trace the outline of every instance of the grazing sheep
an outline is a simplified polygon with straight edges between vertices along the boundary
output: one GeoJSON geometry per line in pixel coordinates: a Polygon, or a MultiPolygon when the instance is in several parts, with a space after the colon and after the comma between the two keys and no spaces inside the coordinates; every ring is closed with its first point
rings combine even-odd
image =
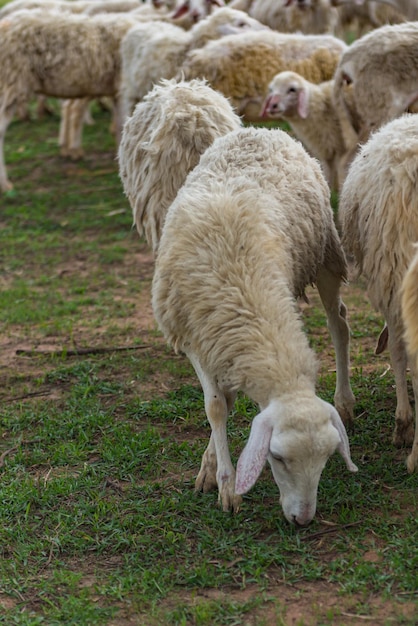
{"type": "Polygon", "coordinates": [[[347,47],[343,41],[329,35],[282,34],[271,30],[256,32],[249,32],[234,36],[226,36],[219,40],[210,42],[202,48],[190,51],[179,73],[187,79],[196,78],[206,78],[214,89],[219,91],[229,98],[239,114],[244,116],[247,121],[260,121],[260,108],[268,89],[268,85],[275,75],[281,71],[288,70],[296,71],[312,82],[319,83],[331,79],[341,55],[347,47]]]}
{"type": "Polygon", "coordinates": [[[134,220],[139,233],[144,236],[156,255],[166,213],[190,170],[195,167],[204,151],[212,144],[215,139],[241,127],[241,122],[229,103],[222,95],[210,89],[204,81],[193,80],[188,83],[162,80],[160,86],[154,88],[136,108],[133,116],[126,121],[119,149],[120,173],[125,192],[128,197],[133,210],[134,220]],[[171,136],[178,141],[178,145],[173,144],[171,151],[166,144],[166,136],[171,136]]]}
{"type": "MultiPolygon", "coordinates": [[[[360,150],[351,165],[342,189],[339,205],[343,245],[348,253],[354,256],[359,272],[366,278],[368,296],[374,308],[382,314],[387,324],[389,349],[395,377],[397,401],[394,443],[399,446],[411,444],[414,436],[413,413],[408,397],[406,376],[407,358],[404,342],[404,326],[402,321],[401,292],[402,282],[415,254],[414,244],[418,241],[418,196],[417,191],[418,169],[418,115],[405,115],[389,123],[376,132],[360,150]]],[[[418,369],[412,359],[410,365],[415,398],[416,423],[414,446],[407,462],[409,472],[418,469],[418,369]]],[[[414,301],[408,289],[405,297],[410,306],[414,301]]],[[[414,265],[408,278],[412,280],[417,271],[414,265]]],[[[410,310],[405,304],[405,311],[410,319],[410,310]]]]}
{"type": "MultiPolygon", "coordinates": [[[[252,488],[268,458],[281,493],[281,502],[287,520],[302,525],[309,523],[315,514],[317,487],[326,459],[336,450],[341,452],[351,472],[357,469],[351,460],[345,427],[336,409],[315,395],[316,362],[304,333],[295,298],[315,281],[326,309],[337,353],[337,406],[345,417],[351,416],[354,400],[348,381],[348,350],[349,332],[339,292],[340,281],[345,277],[346,268],[329,201],[329,192],[317,162],[307,155],[302,146],[282,131],[240,127],[217,139],[207,148],[179,191],[169,184],[166,195],[174,199],[167,213],[158,248],[152,291],[153,308],[159,326],[175,349],[186,353],[195,369],[204,390],[206,411],[212,432],[196,482],[196,489],[206,491],[217,486],[223,510],[238,510],[242,494],[252,488]],[[261,412],[253,421],[250,438],[238,462],[236,477],[231,461],[226,438],[226,420],[239,388],[260,405],[261,412]]],[[[206,125],[212,135],[221,96],[199,81],[181,82],[167,81],[150,92],[125,124],[119,152],[122,181],[140,168],[135,187],[147,186],[150,193],[160,193],[160,186],[146,180],[151,168],[155,180],[165,177],[169,163],[172,168],[189,160],[189,147],[194,144],[206,125]],[[185,89],[197,90],[203,115],[196,111],[185,138],[183,121],[188,119],[185,89]]],[[[174,180],[181,186],[183,177],[174,180]]]]}
{"type": "Polygon", "coordinates": [[[124,34],[138,22],[131,14],[105,14],[87,18],[81,15],[51,13],[40,10],[15,12],[0,22],[1,45],[0,50],[0,189],[5,190],[12,188],[7,177],[3,153],[4,135],[17,107],[27,102],[35,94],[61,98],[99,97],[106,96],[116,97],[119,88],[120,70],[120,43],[124,34]]]}
{"type": "Polygon", "coordinates": [[[384,26],[372,31],[353,43],[342,55],[335,72],[334,89],[334,98],[340,120],[345,143],[348,149],[355,149],[359,141],[364,142],[369,138],[370,133],[389,121],[409,110],[416,113],[418,96],[418,22],[407,22],[400,24],[384,26]]]}
{"type": "Polygon", "coordinates": [[[339,120],[333,104],[333,81],[327,81],[318,85],[311,83],[295,72],[284,71],[276,75],[270,83],[268,94],[262,108],[262,117],[279,118],[287,121],[296,137],[302,142],[309,153],[321,162],[327,181],[332,189],[338,190],[339,183],[344,177],[341,164],[341,160],[346,151],[340,128],[339,120]]]}
{"type": "Polygon", "coordinates": [[[216,10],[212,14],[196,23],[188,32],[174,25],[166,23],[141,24],[130,30],[123,39],[121,46],[122,67],[121,72],[121,86],[120,90],[122,115],[124,119],[132,113],[135,104],[141,100],[161,78],[169,79],[175,76],[185,58],[188,51],[203,46],[210,40],[229,35],[241,33],[245,30],[262,30],[267,28],[244,12],[225,7],[216,10]]]}

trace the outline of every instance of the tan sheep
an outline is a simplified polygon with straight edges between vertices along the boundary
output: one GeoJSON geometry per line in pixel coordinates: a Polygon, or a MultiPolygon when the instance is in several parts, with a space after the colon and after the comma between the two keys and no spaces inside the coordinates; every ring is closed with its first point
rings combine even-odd
{"type": "MultiPolygon", "coordinates": [[[[387,323],[389,348],[396,385],[397,404],[395,418],[394,443],[399,446],[414,444],[407,462],[409,472],[418,469],[418,370],[414,359],[410,360],[411,375],[414,389],[416,424],[414,437],[413,410],[409,402],[406,377],[407,357],[404,341],[404,327],[402,319],[401,294],[402,283],[415,255],[415,244],[418,240],[418,196],[417,191],[418,169],[418,115],[406,115],[392,121],[373,134],[367,143],[363,145],[351,165],[340,196],[339,207],[343,244],[347,252],[354,256],[359,272],[366,278],[368,295],[374,308],[381,313],[387,323]]],[[[415,297],[409,289],[405,292],[405,314],[411,319],[411,305],[417,299],[415,282],[415,297]]],[[[416,267],[414,264],[406,284],[410,285],[416,275],[416,267]]]]}
{"type": "Polygon", "coordinates": [[[342,159],[346,152],[339,121],[333,102],[333,81],[327,81],[318,85],[310,82],[295,72],[285,71],[276,75],[270,83],[268,94],[262,108],[262,117],[287,120],[296,137],[300,140],[311,155],[317,158],[321,163],[328,183],[332,189],[337,190],[344,179],[345,174],[342,159]]]}
{"type": "Polygon", "coordinates": [[[260,112],[262,103],[267,93],[269,84],[275,75],[281,71],[290,70],[297,72],[312,82],[319,83],[331,79],[342,54],[348,46],[342,41],[330,35],[285,34],[270,30],[259,32],[249,32],[234,36],[227,36],[217,41],[210,42],[203,48],[189,52],[180,71],[185,78],[206,78],[214,89],[218,90],[231,100],[239,115],[243,115],[247,121],[261,121],[260,112]]]}

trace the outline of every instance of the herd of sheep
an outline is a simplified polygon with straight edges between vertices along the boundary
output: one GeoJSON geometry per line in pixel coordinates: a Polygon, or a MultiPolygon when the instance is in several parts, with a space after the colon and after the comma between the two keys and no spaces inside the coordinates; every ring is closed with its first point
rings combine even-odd
{"type": "Polygon", "coordinates": [[[196,490],[218,489],[222,509],[236,511],[268,461],[279,489],[285,518],[303,527],[315,516],[318,483],[327,459],[338,450],[350,471],[355,472],[345,426],[354,418],[355,401],[349,378],[349,329],[339,287],[347,280],[347,253],[364,277],[372,306],[386,319],[380,346],[388,345],[396,383],[395,445],[413,447],[407,459],[408,472],[418,471],[418,45],[418,0],[231,0],[226,7],[223,0],[11,0],[0,12],[0,191],[11,190],[4,160],[4,136],[11,119],[33,97],[56,97],[62,101],[59,143],[63,154],[77,159],[82,153],[82,129],[92,98],[111,98],[120,175],[139,233],[145,237],[156,258],[151,299],[156,320],[167,341],[190,359],[202,386],[211,434],[196,481],[196,490]],[[313,283],[324,306],[335,351],[337,377],[333,406],[316,396],[317,363],[304,331],[297,301],[313,283]],[[232,464],[227,441],[227,419],[240,389],[260,406],[235,470],[232,464]],[[286,120],[291,131],[251,124],[268,120],[286,120]],[[337,226],[330,202],[330,190],[340,193],[337,226]],[[410,368],[416,415],[408,397],[406,372],[410,368]],[[353,44],[344,39],[349,27],[358,33],[353,44]]]}

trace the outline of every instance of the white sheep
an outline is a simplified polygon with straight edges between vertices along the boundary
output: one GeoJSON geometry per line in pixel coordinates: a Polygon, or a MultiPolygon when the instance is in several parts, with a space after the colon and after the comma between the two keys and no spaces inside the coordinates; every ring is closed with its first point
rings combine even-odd
{"type": "MultiPolygon", "coordinates": [[[[373,134],[367,143],[363,145],[351,165],[340,196],[339,207],[343,245],[348,253],[354,256],[360,274],[364,276],[367,283],[367,292],[372,306],[381,313],[387,323],[389,348],[396,384],[397,404],[395,418],[394,444],[400,446],[411,444],[414,438],[413,411],[409,402],[406,377],[407,357],[403,338],[404,326],[402,321],[401,294],[402,281],[415,254],[414,244],[418,241],[418,197],[417,190],[418,168],[418,115],[406,115],[392,121],[373,134]]],[[[413,449],[407,460],[408,471],[418,470],[418,370],[412,358],[410,364],[415,400],[416,425],[413,449]]],[[[414,302],[412,296],[406,296],[410,304],[414,302]]],[[[416,276],[416,266],[409,278],[416,276]]],[[[407,315],[411,314],[410,309],[406,307],[407,315]]]]}
{"type": "Polygon", "coordinates": [[[287,121],[296,137],[302,142],[309,153],[321,162],[325,176],[331,188],[337,190],[344,177],[342,159],[346,152],[339,121],[333,102],[333,81],[326,81],[318,85],[310,82],[295,72],[285,71],[276,75],[270,83],[268,94],[262,108],[262,116],[287,121]]]}
{"type": "Polygon", "coordinates": [[[356,149],[357,143],[366,141],[372,132],[387,122],[409,110],[415,112],[417,108],[418,92],[418,22],[407,22],[402,24],[388,25],[374,30],[355,41],[342,55],[335,72],[334,89],[334,98],[341,123],[344,140],[348,149],[356,149]]]}
{"type": "Polygon", "coordinates": [[[333,34],[338,23],[338,12],[329,0],[232,0],[228,6],[249,12],[248,14],[271,28],[280,32],[300,32],[313,34],[328,33],[333,34]]]}
{"type": "Polygon", "coordinates": [[[116,97],[119,89],[120,69],[120,43],[125,33],[138,22],[131,14],[108,14],[89,17],[64,13],[45,12],[41,10],[17,11],[0,21],[1,44],[0,49],[0,189],[5,190],[12,188],[7,176],[3,153],[4,135],[17,107],[27,102],[35,94],[43,94],[50,97],[67,98],[96,97],[107,96],[116,97]]]}
{"type": "Polygon", "coordinates": [[[205,18],[196,23],[188,32],[172,24],[166,23],[141,24],[130,30],[122,40],[121,49],[121,86],[120,90],[122,114],[123,118],[131,114],[136,103],[140,101],[156,82],[163,78],[169,79],[175,76],[189,51],[203,46],[210,40],[229,35],[241,33],[245,30],[264,30],[266,27],[243,12],[226,7],[218,9],[205,18]]]}
{"type": "Polygon", "coordinates": [[[311,35],[279,33],[272,30],[248,32],[234,36],[226,36],[219,40],[209,42],[204,47],[188,53],[179,73],[187,79],[196,78],[206,78],[214,89],[219,91],[229,98],[239,114],[244,116],[247,121],[260,121],[260,108],[267,92],[269,83],[278,72],[286,70],[296,71],[313,82],[318,83],[331,79],[341,55],[347,46],[343,41],[330,35],[311,35]]]}
{"type": "Polygon", "coordinates": [[[336,8],[332,6],[330,0],[254,0],[249,10],[249,14],[253,17],[266,24],[270,27],[281,32],[298,32],[314,34],[328,33],[333,34],[338,23],[338,12],[336,8]]]}
{"type": "MultiPolygon", "coordinates": [[[[345,417],[351,417],[354,400],[348,381],[348,350],[349,332],[338,290],[347,270],[329,202],[329,191],[319,166],[296,141],[282,131],[241,127],[218,138],[207,148],[179,191],[170,185],[166,193],[175,198],[167,212],[158,248],[152,291],[152,300],[156,319],[168,342],[190,358],[203,387],[206,411],[212,432],[196,482],[196,489],[206,491],[217,486],[223,510],[238,510],[242,494],[252,488],[268,458],[281,493],[281,502],[287,520],[305,526],[315,515],[318,482],[327,458],[336,450],[341,452],[351,472],[357,469],[351,460],[345,428],[337,409],[315,396],[316,362],[305,335],[295,299],[314,281],[325,305],[337,353],[337,387],[335,401],[345,417]],[[260,412],[253,422],[250,437],[238,463],[236,475],[230,458],[226,436],[226,421],[239,388],[260,405],[260,412]]],[[[142,168],[135,185],[140,191],[142,178],[150,193],[160,193],[160,186],[146,180],[151,168],[156,181],[164,178],[170,161],[172,169],[189,158],[189,147],[206,124],[212,134],[220,96],[203,84],[168,81],[153,89],[125,123],[120,149],[121,177],[125,181],[128,169],[142,168]],[[187,107],[185,90],[197,88],[203,115],[196,114],[184,137],[184,112],[187,107]],[[160,125],[164,115],[168,126],[160,125]],[[151,127],[156,116],[157,130],[151,127]],[[205,92],[209,109],[204,106],[205,92]],[[180,106],[180,120],[175,121],[180,106]]]]}
{"type": "Polygon", "coordinates": [[[144,236],[156,255],[166,213],[190,170],[196,166],[202,154],[213,142],[216,138],[241,127],[241,121],[225,98],[208,87],[204,81],[193,80],[189,82],[163,81],[145,96],[143,103],[137,105],[134,115],[126,121],[119,149],[119,161],[120,173],[125,192],[133,209],[134,221],[140,234],[144,236]],[[171,149],[167,144],[167,136],[171,136],[173,143],[171,149]]]}

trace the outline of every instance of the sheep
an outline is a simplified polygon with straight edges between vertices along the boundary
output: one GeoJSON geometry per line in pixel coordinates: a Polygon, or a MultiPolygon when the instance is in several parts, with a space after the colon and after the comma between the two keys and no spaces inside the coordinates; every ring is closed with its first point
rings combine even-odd
{"type": "MultiPolygon", "coordinates": [[[[382,6],[383,7],[392,9],[395,14],[397,13],[405,17],[409,21],[414,21],[418,20],[418,0],[374,0],[372,4],[376,7],[382,6]]],[[[334,0],[334,4],[343,6],[352,2],[354,0],[334,0]]],[[[361,6],[367,3],[367,0],[355,0],[355,3],[361,6]]]]}
{"type": "Polygon", "coordinates": [[[387,24],[393,24],[406,21],[405,15],[395,9],[389,5],[370,0],[365,0],[361,4],[353,0],[349,2],[337,3],[338,21],[337,29],[335,34],[343,38],[359,38],[371,30],[387,24]]]}
{"type": "Polygon", "coordinates": [[[418,65],[416,61],[418,54],[418,22],[408,22],[400,24],[383,26],[370,32],[349,46],[343,54],[335,71],[334,90],[334,98],[341,124],[344,140],[348,149],[355,150],[358,143],[367,141],[372,131],[407,111],[416,112],[418,108],[418,65]]]}
{"type": "Polygon", "coordinates": [[[12,187],[7,177],[3,153],[4,135],[17,107],[27,102],[33,94],[42,94],[53,97],[66,98],[117,96],[120,74],[120,43],[124,34],[138,22],[131,14],[114,14],[98,15],[87,19],[81,15],[51,13],[38,10],[17,12],[0,21],[1,44],[0,51],[0,189],[6,191],[12,187]]]}
{"type": "MultiPolygon", "coordinates": [[[[280,32],[300,32],[313,34],[330,33],[334,33],[338,20],[338,12],[336,8],[331,6],[330,0],[256,0],[246,4],[248,13],[259,21],[280,32]]],[[[240,0],[237,0],[237,5],[232,1],[231,6],[238,8],[245,5],[240,5],[240,0]]]]}
{"type": "Polygon", "coordinates": [[[162,80],[160,86],[154,88],[135,109],[134,115],[125,122],[118,154],[120,173],[125,192],[133,209],[134,221],[139,233],[144,236],[156,256],[166,212],[190,170],[196,166],[202,153],[211,145],[216,138],[241,127],[241,120],[234,112],[229,102],[220,94],[209,89],[205,82],[200,80],[181,82],[162,80]],[[170,135],[179,141],[179,145],[174,145],[171,151],[166,145],[166,136],[170,135]]]}
{"type": "Polygon", "coordinates": [[[139,0],[37,0],[13,0],[0,8],[0,20],[16,11],[41,9],[51,11],[56,11],[72,13],[84,13],[92,15],[98,13],[103,13],[107,12],[112,13],[134,11],[134,10],[146,17],[159,17],[163,18],[168,13],[168,9],[163,2],[157,6],[152,3],[146,3],[139,0]]]}
{"type": "Polygon", "coordinates": [[[270,30],[255,32],[248,32],[234,36],[226,36],[219,40],[210,42],[200,49],[189,51],[179,72],[185,79],[198,78],[206,78],[213,87],[231,100],[239,115],[243,115],[246,121],[260,121],[260,108],[268,89],[269,83],[278,72],[286,70],[296,71],[313,82],[318,83],[331,79],[341,55],[347,46],[343,41],[329,35],[283,34],[270,30]]]}
{"type": "Polygon", "coordinates": [[[302,142],[309,153],[321,162],[326,179],[332,189],[338,190],[339,182],[343,180],[344,176],[341,160],[346,153],[346,149],[340,128],[339,120],[333,104],[333,81],[327,81],[317,85],[308,81],[295,72],[285,71],[276,75],[270,83],[268,94],[263,104],[261,117],[278,118],[287,121],[296,137],[302,142]]]}
{"type": "Polygon", "coordinates": [[[122,115],[123,119],[131,114],[136,103],[162,78],[170,79],[175,76],[188,51],[202,46],[212,39],[216,39],[228,35],[240,33],[247,29],[258,30],[264,30],[266,27],[243,12],[225,7],[216,10],[206,18],[199,21],[187,32],[172,24],[162,24],[157,22],[152,24],[140,24],[128,32],[121,43],[121,85],[120,90],[122,115]]]}
{"type": "MultiPolygon", "coordinates": [[[[307,525],[315,514],[318,482],[327,459],[336,449],[342,454],[350,471],[358,470],[351,459],[345,426],[336,408],[315,396],[316,361],[303,330],[295,299],[314,281],[323,300],[340,355],[337,359],[337,408],[352,414],[354,399],[348,381],[348,327],[339,293],[340,281],[345,277],[346,266],[329,201],[329,191],[317,162],[285,131],[250,128],[238,128],[216,139],[203,153],[179,190],[169,187],[168,194],[176,197],[168,208],[159,242],[152,288],[152,305],[158,325],[171,345],[188,356],[203,387],[206,411],[212,432],[195,485],[197,490],[207,491],[217,486],[223,510],[239,510],[241,496],[253,486],[268,458],[280,491],[284,515],[292,524],[307,525]],[[230,459],[226,437],[226,420],[239,388],[260,405],[260,413],[253,420],[250,437],[238,461],[236,475],[230,459]]],[[[158,193],[161,189],[145,180],[153,165],[162,180],[171,161],[172,167],[183,162],[183,151],[197,141],[194,121],[184,138],[185,82],[168,81],[154,88],[125,123],[119,153],[122,181],[128,168],[143,167],[144,185],[158,193]],[[152,159],[141,166],[141,152],[151,153],[152,159]],[[181,104],[180,121],[176,121],[181,104]]],[[[200,127],[213,128],[219,95],[206,86],[210,115],[204,114],[204,120],[195,113],[200,127]]],[[[142,188],[139,174],[136,188],[142,188]]]]}
{"type": "MultiPolygon", "coordinates": [[[[389,350],[395,378],[397,401],[393,441],[396,446],[411,445],[414,436],[413,413],[408,397],[406,376],[407,356],[403,339],[404,329],[402,318],[401,293],[402,281],[410,266],[412,267],[408,280],[412,281],[416,273],[416,266],[411,264],[415,253],[414,243],[418,241],[418,196],[416,186],[418,174],[418,116],[407,114],[381,127],[360,149],[350,167],[340,195],[339,208],[343,245],[346,251],[354,257],[359,273],[365,277],[369,299],[373,307],[382,314],[387,325],[389,350]]],[[[418,468],[418,369],[412,358],[410,365],[415,398],[416,428],[412,452],[407,459],[407,468],[411,472],[418,468]]],[[[414,301],[410,291],[406,290],[405,310],[409,320],[412,312],[409,307],[414,301]]]]}

